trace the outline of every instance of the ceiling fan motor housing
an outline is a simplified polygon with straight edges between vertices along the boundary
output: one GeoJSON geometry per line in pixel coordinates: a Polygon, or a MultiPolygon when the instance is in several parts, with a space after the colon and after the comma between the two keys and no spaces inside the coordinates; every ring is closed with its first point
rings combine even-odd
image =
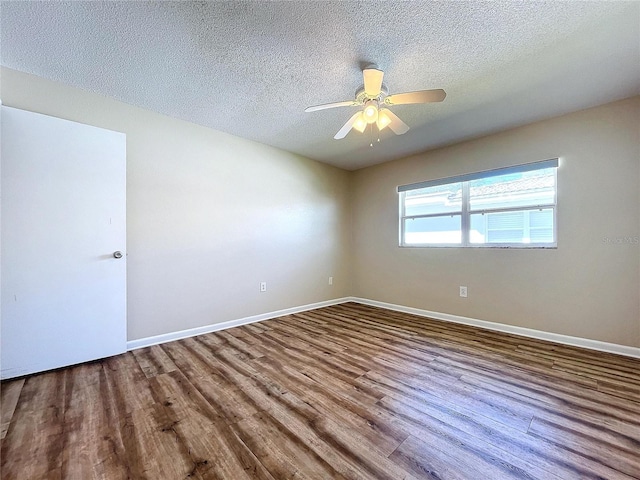
{"type": "Polygon", "coordinates": [[[380,93],[376,96],[367,95],[363,86],[357,90],[355,95],[357,103],[362,105],[366,103],[367,101],[372,100],[377,100],[381,103],[388,94],[388,90],[386,85],[382,84],[380,93]]]}

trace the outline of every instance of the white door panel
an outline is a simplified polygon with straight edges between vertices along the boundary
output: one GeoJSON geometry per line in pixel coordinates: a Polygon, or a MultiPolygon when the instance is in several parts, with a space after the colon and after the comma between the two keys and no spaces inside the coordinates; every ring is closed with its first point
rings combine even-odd
{"type": "Polygon", "coordinates": [[[120,259],[114,259],[113,251],[125,251],[126,140],[124,134],[8,107],[2,107],[2,188],[1,237],[2,241],[1,336],[1,378],[8,378],[78,363],[121,353],[126,350],[126,254],[120,259]]]}

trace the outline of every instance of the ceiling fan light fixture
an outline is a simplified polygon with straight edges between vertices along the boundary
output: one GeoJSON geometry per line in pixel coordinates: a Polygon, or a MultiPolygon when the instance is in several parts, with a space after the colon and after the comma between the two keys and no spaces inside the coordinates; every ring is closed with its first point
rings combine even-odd
{"type": "Polygon", "coordinates": [[[363,111],[356,119],[354,123],[353,124],[353,128],[358,131],[358,132],[363,133],[368,123],[366,119],[365,118],[365,114],[363,111]]]}
{"type": "Polygon", "coordinates": [[[363,111],[363,115],[365,120],[368,124],[372,124],[376,122],[378,118],[378,109],[375,101],[371,100],[365,103],[365,107],[363,111]]]}
{"type": "Polygon", "coordinates": [[[387,109],[380,109],[378,113],[377,124],[379,130],[383,130],[385,128],[391,123],[391,119],[387,113],[386,112],[387,109]]]}

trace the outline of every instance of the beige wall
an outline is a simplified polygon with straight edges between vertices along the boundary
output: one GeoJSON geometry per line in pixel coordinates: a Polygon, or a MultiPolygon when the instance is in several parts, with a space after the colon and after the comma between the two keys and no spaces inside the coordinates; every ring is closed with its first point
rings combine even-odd
{"type": "Polygon", "coordinates": [[[606,243],[605,237],[617,242],[622,237],[640,237],[640,96],[630,99],[583,111],[358,171],[353,176],[353,217],[354,295],[375,300],[517,326],[631,346],[640,346],[640,246],[636,243],[606,243]],[[551,158],[560,157],[558,176],[558,249],[398,248],[398,185],[551,158]],[[459,297],[459,285],[468,285],[469,296],[465,299],[459,297]]]}
{"type": "Polygon", "coordinates": [[[429,310],[625,345],[640,346],[640,247],[636,244],[607,243],[602,239],[640,236],[640,97],[580,112],[359,171],[347,172],[269,147],[161,115],[67,86],[3,68],[0,93],[4,104],[127,133],[128,339],[132,340],[350,295],[429,310]],[[397,185],[550,158],[559,156],[558,250],[529,250],[430,248],[399,248],[397,185]],[[459,285],[469,286],[469,298],[461,299],[458,295],[459,285]],[[268,293],[258,293],[259,281],[268,281],[268,293]],[[326,280],[334,276],[333,288],[326,280]]]}
{"type": "Polygon", "coordinates": [[[68,86],[4,68],[1,79],[2,104],[127,133],[128,340],[132,340],[345,296],[350,288],[348,247],[350,222],[348,172],[253,142],[137,108],[68,86]],[[259,293],[260,281],[268,281],[268,292],[259,293]],[[328,286],[328,276],[334,276],[334,286],[328,286]]]}

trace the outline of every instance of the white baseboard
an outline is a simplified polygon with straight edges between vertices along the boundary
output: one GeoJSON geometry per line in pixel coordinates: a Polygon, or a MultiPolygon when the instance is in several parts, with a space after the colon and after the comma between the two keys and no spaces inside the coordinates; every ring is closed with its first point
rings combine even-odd
{"type": "Polygon", "coordinates": [[[573,346],[631,357],[640,358],[640,348],[581,338],[482,320],[450,314],[415,308],[357,297],[345,297],[281,310],[252,316],[175,332],[134,340],[127,342],[127,351],[213,332],[283,316],[347,302],[353,302],[387,309],[454,323],[469,325],[491,330],[573,346]]]}
{"type": "Polygon", "coordinates": [[[640,358],[640,348],[587,339],[514,326],[466,317],[437,312],[356,297],[350,297],[348,301],[379,307],[387,309],[450,322],[474,326],[486,329],[508,333],[521,336],[544,340],[562,344],[600,351],[636,358],[640,358]]]}
{"type": "Polygon", "coordinates": [[[352,300],[346,297],[280,310],[266,313],[199,327],[133,340],[127,342],[127,351],[191,337],[213,332],[283,316],[315,309],[347,302],[352,300]]]}

